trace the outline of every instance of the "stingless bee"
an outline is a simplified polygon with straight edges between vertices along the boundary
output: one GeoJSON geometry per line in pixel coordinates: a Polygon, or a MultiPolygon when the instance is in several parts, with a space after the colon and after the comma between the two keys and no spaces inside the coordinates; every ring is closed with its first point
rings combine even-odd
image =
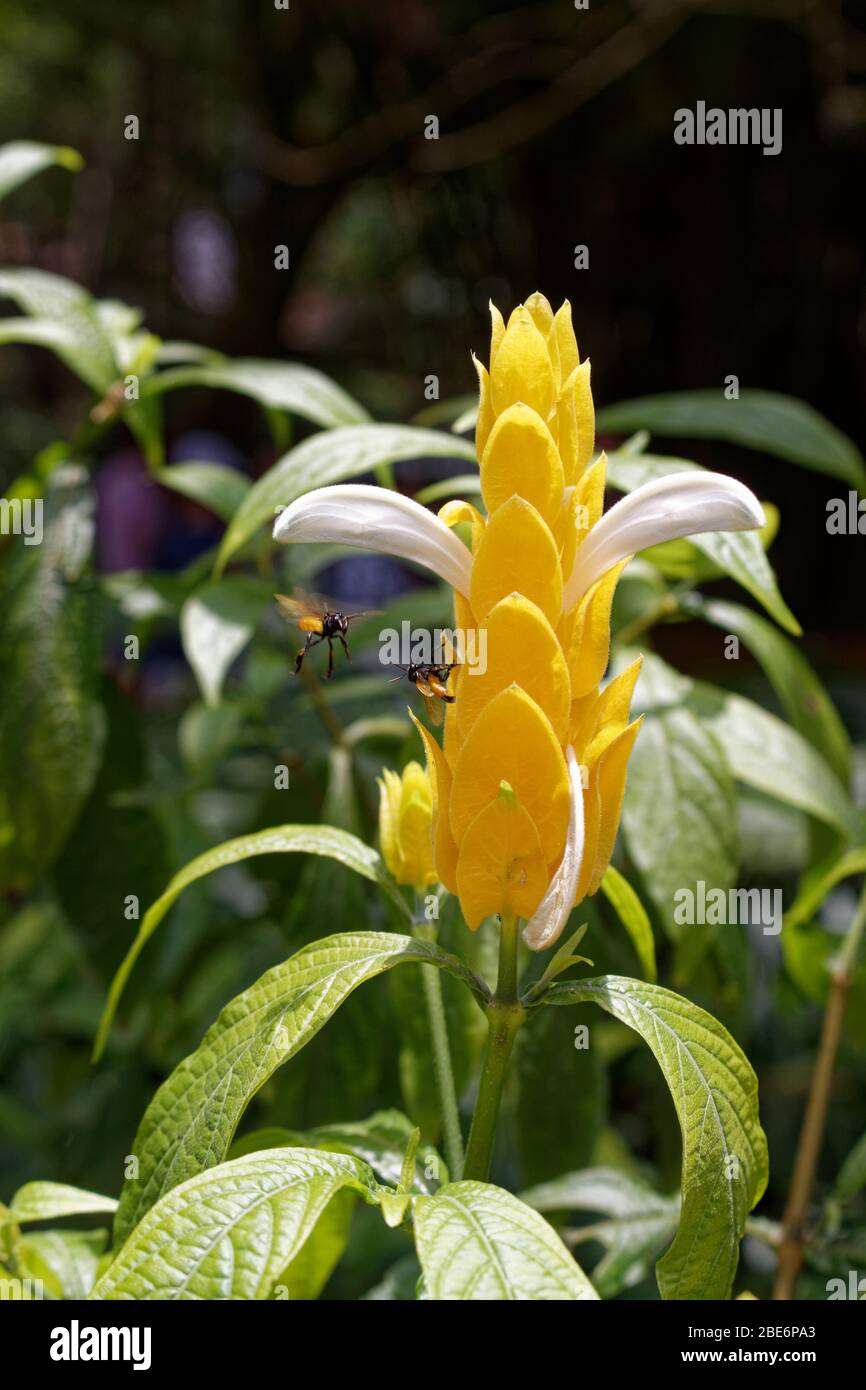
{"type": "Polygon", "coordinates": [[[329,651],[329,656],[326,679],[330,679],[333,672],[333,643],[336,639],[341,643],[348,661],[352,662],[347,640],[350,623],[360,618],[374,615],[372,611],[346,612],[334,601],[296,589],[291,597],[281,594],[274,595],[284,617],[289,621],[295,621],[298,627],[305,635],[304,646],[297,652],[294,673],[300,673],[305,655],[313,647],[327,640],[329,651]]]}
{"type": "Polygon", "coordinates": [[[431,723],[435,725],[441,724],[444,716],[444,704],[454,703],[456,697],[448,693],[447,684],[451,671],[457,668],[461,663],[457,662],[437,664],[414,662],[399,668],[404,675],[393,678],[394,681],[406,678],[412,683],[423,697],[431,723]]]}

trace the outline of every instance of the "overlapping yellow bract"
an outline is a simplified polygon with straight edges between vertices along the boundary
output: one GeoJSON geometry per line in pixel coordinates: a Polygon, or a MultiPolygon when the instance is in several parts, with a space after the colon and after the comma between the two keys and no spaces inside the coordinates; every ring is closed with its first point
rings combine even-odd
{"type": "Polygon", "coordinates": [[[487,520],[466,503],[449,503],[440,514],[449,525],[471,520],[473,559],[469,601],[456,595],[456,625],[486,630],[487,666],[485,673],[454,672],[442,748],[421,725],[431,782],[435,865],[441,881],[459,896],[467,923],[473,928],[493,912],[532,917],[562,859],[572,808],[565,753],[571,745],[582,768],[585,851],[576,900],[597,890],[611,854],[619,820],[628,758],[640,722],[627,722],[639,661],[599,692],[609,655],[611,602],[622,565],[615,566],[594,585],[571,612],[562,613],[562,594],[578,549],[603,512],[605,455],[593,464],[594,420],[589,361],[581,362],[567,300],[555,314],[544,296],[535,294],[505,321],[493,305],[489,370],[476,360],[480,391],[476,441],[487,520]]]}
{"type": "Polygon", "coordinates": [[[399,775],[390,769],[383,769],[383,775],[378,781],[380,792],[379,827],[382,855],[389,870],[397,882],[420,889],[440,878],[435,867],[431,840],[434,808],[434,794],[430,776],[417,762],[411,761],[399,775]]]}

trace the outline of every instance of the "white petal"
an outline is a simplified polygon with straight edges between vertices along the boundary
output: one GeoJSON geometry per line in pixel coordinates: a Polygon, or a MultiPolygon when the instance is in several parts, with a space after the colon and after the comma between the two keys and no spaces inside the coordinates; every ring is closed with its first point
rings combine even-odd
{"type": "Polygon", "coordinates": [[[696,470],[668,475],[641,486],[615,504],[596,524],[578,549],[574,567],[564,588],[563,612],[569,611],[598,579],[617,563],[655,544],[706,532],[751,530],[766,524],[763,509],[754,494],[740,482],[724,475],[696,470]]]}
{"type": "Polygon", "coordinates": [[[529,948],[538,951],[543,950],[554,944],[561,934],[572,910],[579,881],[584,849],[584,804],[581,769],[573,749],[569,747],[566,754],[571,798],[571,812],[563,857],[537,910],[524,928],[523,937],[529,948]]]}
{"type": "Polygon", "coordinates": [[[469,551],[446,524],[418,503],[386,488],[371,485],[347,484],[330,486],[314,490],[297,499],[281,512],[274,525],[273,538],[283,543],[318,542],[340,543],[417,562],[431,570],[455,589],[469,597],[471,558],[469,551]]]}

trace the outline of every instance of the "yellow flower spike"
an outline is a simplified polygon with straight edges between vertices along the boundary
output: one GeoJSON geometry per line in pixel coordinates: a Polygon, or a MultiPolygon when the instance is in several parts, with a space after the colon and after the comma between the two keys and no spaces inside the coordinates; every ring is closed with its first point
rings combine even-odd
{"type": "Polygon", "coordinates": [[[450,802],[451,831],[459,844],[476,815],[498,795],[501,780],[506,780],[536,826],[546,861],[552,864],[561,856],[570,814],[570,793],[564,754],[547,716],[525,692],[514,685],[496,695],[477,718],[465,740],[454,771],[450,802]]]}
{"type": "Polygon", "coordinates": [[[593,773],[598,783],[598,792],[601,812],[594,870],[587,891],[590,896],[597,891],[612,855],[619,823],[625,786],[628,760],[642,720],[642,716],[624,730],[611,744],[602,755],[593,773]]]}
{"type": "Polygon", "coordinates": [[[558,634],[566,651],[572,686],[572,698],[576,699],[597,687],[603,676],[608,663],[610,643],[610,613],[615,587],[627,561],[623,561],[607,572],[588,592],[577,607],[560,622],[558,634]]]}
{"type": "Polygon", "coordinates": [[[556,444],[547,425],[536,412],[522,402],[518,402],[499,415],[490,432],[480,463],[480,471],[482,495],[489,515],[516,494],[535,507],[542,517],[549,522],[559,513],[564,482],[562,464],[556,444]]]}
{"type": "Polygon", "coordinates": [[[566,481],[577,481],[587,466],[593,452],[595,437],[595,414],[591,391],[591,366],[588,358],[570,375],[563,388],[563,392],[571,391],[574,403],[577,431],[576,472],[574,477],[566,481]]]}
{"type": "Polygon", "coordinates": [[[497,351],[491,374],[492,401],[495,414],[498,415],[519,400],[530,406],[546,421],[554,405],[556,386],[549,352],[545,340],[527,310],[521,307],[513,313],[497,351]]]}
{"type": "Polygon", "coordinates": [[[614,735],[619,733],[628,725],[630,704],[636,682],[644,659],[640,656],[598,693],[593,691],[573,702],[571,708],[569,741],[583,762],[595,763],[605,745],[597,738],[604,730],[611,729],[614,735]]]}
{"type": "Polygon", "coordinates": [[[472,553],[476,552],[486,526],[485,519],[476,507],[467,501],[459,499],[447,502],[440,508],[438,516],[447,526],[452,527],[462,523],[468,523],[471,527],[472,553]]]}
{"type": "Polygon", "coordinates": [[[386,772],[382,780],[382,853],[405,874],[420,871],[428,812],[438,877],[450,891],[459,893],[466,918],[474,926],[487,914],[502,913],[511,970],[515,915],[527,916],[525,939],[533,949],[547,949],[565,928],[570,904],[597,890],[613,849],[630,753],[640,722],[628,723],[630,701],[639,667],[637,662],[600,690],[609,655],[611,605],[618,576],[631,555],[662,542],[711,531],[752,531],[766,523],[755,495],[737,481],[712,473],[686,471],[643,484],[603,513],[605,457],[590,465],[596,439],[590,362],[580,358],[567,300],[554,312],[542,294],[534,294],[505,320],[492,304],[489,366],[473,358],[480,386],[476,446],[488,519],[463,501],[447,505],[438,517],[408,497],[369,485],[339,484],[312,489],[280,511],[273,537],[283,543],[338,542],[419,562],[454,590],[456,626],[468,634],[482,631],[488,641],[483,675],[460,666],[451,673],[442,747],[414,716],[428,756],[429,805],[413,771],[405,782],[386,772]],[[449,528],[467,521],[472,526],[472,552],[449,528]]]}
{"type": "Polygon", "coordinates": [[[575,493],[578,505],[586,511],[582,516],[583,526],[577,528],[580,540],[599,520],[603,512],[607,459],[606,453],[602,451],[595,463],[584,472],[576,486],[575,493]]]}
{"type": "Polygon", "coordinates": [[[520,497],[513,496],[491,516],[474,560],[470,584],[471,605],[477,619],[483,620],[500,599],[516,591],[522,593],[538,606],[553,625],[558,623],[562,602],[562,573],[557,547],[550,529],[536,509],[520,497]]]}
{"type": "Polygon", "coordinates": [[[580,364],[579,352],[572,324],[572,314],[570,302],[566,299],[554,315],[554,329],[557,340],[561,377],[561,381],[566,381],[580,364]]]}
{"type": "Polygon", "coordinates": [[[548,870],[535,825],[506,782],[502,783],[499,795],[485,806],[471,822],[462,838],[457,868],[457,885],[461,906],[467,925],[474,931],[487,916],[502,912],[524,917],[532,916],[548,885],[548,870]]]}
{"type": "Polygon", "coordinates": [[[431,795],[433,859],[440,882],[452,893],[457,893],[456,874],[458,851],[450,826],[449,807],[452,784],[452,774],[441,747],[410,708],[409,715],[422,738],[425,750],[431,795]]]}
{"type": "Polygon", "coordinates": [[[491,428],[495,418],[492,401],[492,394],[489,374],[487,369],[473,353],[472,360],[478,378],[479,388],[479,406],[476,427],[476,457],[481,458],[491,428]]]}
{"type": "Polygon", "coordinates": [[[486,634],[486,670],[475,673],[468,670],[462,678],[459,697],[454,707],[458,729],[465,739],[476,719],[496,694],[516,683],[546,714],[560,743],[566,742],[571,705],[569,672],[563,653],[552,627],[540,609],[521,593],[514,593],[501,600],[488,615],[483,629],[486,634]]]}
{"type": "Polygon", "coordinates": [[[383,858],[395,881],[420,889],[436,880],[431,839],[433,811],[433,792],[430,778],[417,762],[409,762],[400,777],[390,769],[383,770],[383,778],[379,779],[380,795],[380,840],[383,858]]]}
{"type": "Polygon", "coordinates": [[[499,347],[505,334],[506,328],[501,312],[493,302],[489,300],[489,309],[491,320],[491,335],[489,365],[492,372],[499,347]]]}

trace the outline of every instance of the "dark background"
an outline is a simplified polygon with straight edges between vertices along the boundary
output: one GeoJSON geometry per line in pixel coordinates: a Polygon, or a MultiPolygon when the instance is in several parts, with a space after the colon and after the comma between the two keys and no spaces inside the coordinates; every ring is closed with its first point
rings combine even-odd
{"type": "MultiPolygon", "coordinates": [[[[142,307],[151,330],[241,355],[299,358],[335,376],[381,418],[406,419],[424,405],[424,376],[438,374],[443,398],[474,390],[468,346],[486,354],[488,297],[508,308],[536,288],[572,300],[581,352],[592,357],[596,406],[656,391],[720,386],[726,376],[803,398],[862,444],[861,405],[866,357],[862,191],[866,169],[866,42],[862,7],[837,3],[692,3],[597,0],[580,12],[567,0],[518,6],[393,0],[366,7],[343,0],[293,0],[289,11],[239,0],[118,6],[113,0],[0,0],[0,129],[4,137],[72,144],[86,155],[87,169],[75,177],[52,171],[18,194],[0,234],[0,262],[43,265],[142,307]],[[674,112],[701,99],[709,105],[782,108],[784,148],[775,158],[754,147],[682,147],[673,141],[674,112]],[[589,246],[590,269],[573,269],[573,247],[589,246]],[[289,246],[290,270],[274,269],[274,246],[289,246]],[[422,138],[428,114],[440,117],[440,140],[422,138]],[[124,117],[139,117],[140,140],[124,140],[124,117]]],[[[825,504],[843,485],[730,447],[674,443],[670,449],[738,473],[779,504],[785,521],[773,555],[790,603],[825,658],[862,667],[866,654],[856,631],[863,579],[857,540],[826,537],[825,504]]],[[[49,354],[18,348],[3,355],[7,467],[33,444],[34,415],[68,391],[73,414],[79,391],[49,354]]],[[[256,473],[273,458],[257,407],[234,395],[184,392],[170,402],[169,439],[204,424],[227,434],[256,473]]]]}

